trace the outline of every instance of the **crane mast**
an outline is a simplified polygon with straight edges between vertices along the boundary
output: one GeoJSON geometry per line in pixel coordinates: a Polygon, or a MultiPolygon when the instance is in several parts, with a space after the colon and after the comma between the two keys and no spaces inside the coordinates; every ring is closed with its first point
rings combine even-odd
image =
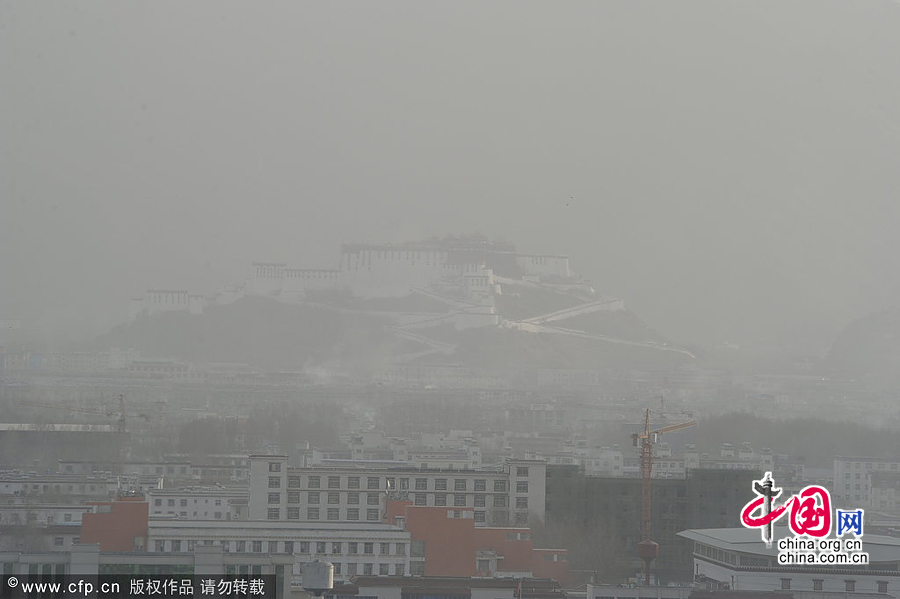
{"type": "Polygon", "coordinates": [[[645,415],[643,432],[632,434],[633,445],[640,448],[640,459],[642,483],[641,502],[641,540],[638,544],[638,556],[644,561],[645,569],[645,584],[650,585],[651,563],[658,556],[659,544],[651,540],[652,522],[652,485],[653,447],[663,433],[676,431],[696,425],[694,420],[666,426],[651,430],[651,411],[647,408],[645,415]]]}

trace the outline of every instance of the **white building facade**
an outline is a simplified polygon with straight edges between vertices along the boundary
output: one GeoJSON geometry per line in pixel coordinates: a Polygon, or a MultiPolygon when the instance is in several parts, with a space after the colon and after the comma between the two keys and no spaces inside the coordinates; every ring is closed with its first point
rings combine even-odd
{"type": "Polygon", "coordinates": [[[381,522],[386,494],[402,495],[420,506],[473,508],[476,525],[495,525],[526,524],[531,518],[544,519],[546,462],[538,460],[509,460],[493,469],[468,470],[416,468],[404,465],[387,466],[382,463],[367,466],[363,463],[349,461],[341,466],[296,468],[287,466],[287,456],[261,455],[251,457],[249,507],[250,520],[323,522],[381,522]]]}
{"type": "Polygon", "coordinates": [[[149,524],[147,549],[149,553],[194,553],[199,546],[218,547],[225,554],[246,554],[260,556],[284,555],[293,557],[292,562],[301,563],[317,559],[333,563],[335,567],[335,579],[342,579],[357,575],[405,575],[409,573],[410,533],[400,527],[380,523],[324,523],[222,522],[203,522],[151,520],[149,524]]]}

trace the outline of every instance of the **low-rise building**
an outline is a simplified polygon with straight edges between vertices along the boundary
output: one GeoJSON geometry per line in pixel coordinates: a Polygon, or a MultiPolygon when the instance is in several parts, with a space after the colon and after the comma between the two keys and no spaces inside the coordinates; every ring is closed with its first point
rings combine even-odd
{"type": "MultiPolygon", "coordinates": [[[[727,589],[735,591],[789,592],[797,599],[846,599],[856,597],[896,597],[900,588],[900,539],[867,534],[862,538],[863,550],[869,554],[869,565],[830,565],[826,567],[807,565],[779,565],[777,544],[768,549],[762,541],[758,530],[742,528],[719,528],[715,529],[691,529],[680,532],[679,536],[691,542],[695,575],[695,579],[711,590],[727,589]]],[[[791,536],[786,527],[776,527],[774,535],[776,539],[791,536]]]]}
{"type": "Polygon", "coordinates": [[[369,523],[313,523],[309,522],[277,523],[266,521],[217,521],[200,523],[175,520],[149,520],[147,549],[148,553],[192,553],[199,547],[218,547],[225,554],[240,554],[260,556],[284,555],[299,563],[320,559],[334,564],[335,579],[342,580],[359,574],[372,575],[404,575],[409,572],[410,534],[400,527],[379,522],[369,523]]]}
{"type": "Polygon", "coordinates": [[[168,488],[147,490],[147,497],[151,517],[164,516],[195,521],[200,520],[245,520],[248,516],[248,488],[187,487],[174,489],[168,488]]]}

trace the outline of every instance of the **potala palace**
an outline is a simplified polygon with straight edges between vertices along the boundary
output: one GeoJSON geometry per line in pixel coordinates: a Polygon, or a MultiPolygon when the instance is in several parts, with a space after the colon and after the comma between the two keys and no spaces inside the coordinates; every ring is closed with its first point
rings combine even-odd
{"type": "Polygon", "coordinates": [[[579,277],[572,275],[567,255],[520,254],[512,243],[492,241],[480,236],[464,236],[398,244],[343,244],[338,269],[309,269],[278,262],[253,262],[245,283],[221,288],[212,298],[193,294],[185,290],[150,289],[145,296],[132,301],[130,319],[163,312],[182,311],[199,314],[210,305],[226,305],[246,296],[262,296],[288,303],[323,302],[330,292],[359,300],[397,299],[414,297],[421,302],[399,303],[388,309],[403,326],[427,325],[422,319],[428,312],[427,327],[450,322],[458,329],[502,324],[494,301],[508,285],[538,287],[566,293],[574,292],[585,297],[584,309],[624,309],[621,300],[598,300],[593,289],[579,277]],[[421,309],[422,302],[431,302],[431,309],[421,309]],[[434,320],[435,311],[442,316],[434,320]]]}

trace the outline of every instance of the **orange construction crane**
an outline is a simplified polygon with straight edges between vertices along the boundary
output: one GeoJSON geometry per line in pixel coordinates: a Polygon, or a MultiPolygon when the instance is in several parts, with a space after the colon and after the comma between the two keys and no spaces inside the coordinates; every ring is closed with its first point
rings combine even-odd
{"type": "Polygon", "coordinates": [[[659,544],[651,540],[651,483],[653,460],[653,445],[658,442],[662,434],[679,430],[693,426],[698,423],[694,420],[665,426],[651,430],[650,426],[651,411],[647,408],[644,423],[644,428],[642,432],[632,434],[633,443],[635,447],[640,446],[642,487],[641,540],[638,544],[638,554],[645,564],[645,577],[644,584],[650,585],[650,564],[658,555],[659,544]]]}

